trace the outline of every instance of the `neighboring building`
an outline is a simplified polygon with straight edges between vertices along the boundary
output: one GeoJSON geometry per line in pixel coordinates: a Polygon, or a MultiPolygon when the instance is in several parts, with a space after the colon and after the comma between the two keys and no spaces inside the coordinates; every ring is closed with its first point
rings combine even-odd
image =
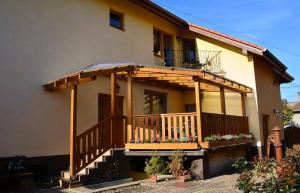
{"type": "Polygon", "coordinates": [[[292,121],[292,125],[299,127],[300,127],[300,92],[296,93],[298,94],[298,101],[296,102],[288,102],[288,104],[291,108],[293,111],[294,115],[292,121]]]}
{"type": "MultiPolygon", "coordinates": [[[[105,150],[117,146],[124,147],[124,138],[137,140],[136,135],[143,135],[149,141],[154,122],[158,124],[156,129],[161,129],[172,122],[173,126],[167,126],[168,139],[178,130],[171,130],[185,123],[185,128],[190,127],[188,123],[202,120],[202,131],[200,123],[184,132],[199,136],[198,143],[193,148],[199,149],[204,137],[213,134],[237,134],[249,131],[254,134],[256,140],[264,142],[274,126],[283,126],[281,118],[274,113],[282,110],[280,91],[280,84],[290,82],[294,79],[286,72],[287,68],[266,48],[186,22],[150,1],[144,0],[96,0],[74,1],[2,0],[0,4],[0,57],[1,97],[0,104],[2,111],[0,115],[1,128],[0,143],[0,157],[5,158],[17,155],[40,158],[38,163],[49,168],[53,159],[61,160],[65,163],[69,158],[69,139],[71,134],[71,148],[76,146],[76,136],[69,132],[70,122],[70,95],[72,99],[71,128],[76,129],[79,136],[77,140],[83,140],[79,145],[79,151],[90,151],[90,147],[96,147],[96,141],[90,139],[98,132],[84,131],[103,121],[113,113],[117,125],[116,114],[132,117],[128,125],[135,125],[142,130],[126,132],[126,126],[121,126],[125,131],[119,134],[120,140],[118,145],[106,146],[105,150]],[[130,72],[133,76],[132,95],[127,93],[130,83],[130,72]],[[114,97],[116,90],[118,96],[113,104],[110,94],[114,97]],[[154,118],[148,118],[147,114],[161,114],[154,118]],[[141,123],[137,115],[143,115],[144,119],[141,123]],[[166,116],[166,123],[157,120],[166,116]],[[88,150],[80,146],[87,143],[88,150]],[[183,123],[182,119],[186,117],[190,120],[183,123]],[[196,114],[177,114],[195,112],[196,114]],[[110,84],[116,89],[111,90],[110,84]],[[70,87],[72,93],[67,92],[70,87]]],[[[82,160],[86,152],[74,155],[83,168],[102,153],[96,148],[93,156],[87,155],[88,164],[82,160]]],[[[106,133],[102,133],[106,140],[114,140],[106,133]]]]}

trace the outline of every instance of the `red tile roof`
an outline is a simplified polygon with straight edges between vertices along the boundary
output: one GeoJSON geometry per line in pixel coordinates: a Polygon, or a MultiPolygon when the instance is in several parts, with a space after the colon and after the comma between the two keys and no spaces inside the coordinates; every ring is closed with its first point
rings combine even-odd
{"type": "Polygon", "coordinates": [[[249,46],[253,48],[258,49],[262,51],[264,51],[267,49],[263,47],[256,44],[239,39],[232,36],[215,31],[201,26],[190,23],[189,22],[189,26],[192,31],[198,32],[205,31],[212,34],[219,36],[223,38],[225,38],[238,43],[244,44],[245,46],[249,46]]]}

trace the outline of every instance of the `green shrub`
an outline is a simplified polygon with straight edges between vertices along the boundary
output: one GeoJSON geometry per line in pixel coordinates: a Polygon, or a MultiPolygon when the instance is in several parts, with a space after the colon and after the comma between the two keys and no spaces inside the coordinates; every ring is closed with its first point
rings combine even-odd
{"type": "Polygon", "coordinates": [[[145,162],[145,166],[146,165],[144,169],[145,173],[150,176],[151,175],[166,174],[167,172],[167,167],[166,162],[160,157],[154,156],[153,155],[149,161],[148,158],[145,162]]]}
{"type": "Polygon", "coordinates": [[[243,158],[236,160],[232,166],[237,170],[241,172],[244,171],[249,170],[251,167],[251,163],[244,158],[243,158]]]}
{"type": "MultiPolygon", "coordinates": [[[[281,163],[276,163],[276,160],[272,159],[264,159],[251,163],[249,168],[244,168],[242,173],[239,177],[237,181],[237,188],[246,193],[264,192],[265,193],[281,193],[300,192],[300,145],[296,145],[291,149],[287,149],[286,156],[281,163]],[[276,164],[281,164],[283,171],[279,176],[276,172],[276,164]]],[[[240,163],[236,165],[242,169],[245,163],[240,163]]]]}
{"type": "Polygon", "coordinates": [[[216,136],[212,135],[213,136],[208,136],[204,138],[204,141],[208,142],[211,141],[216,141],[217,140],[216,136]]]}
{"type": "Polygon", "coordinates": [[[171,138],[167,139],[166,138],[165,143],[173,143],[173,139],[169,139],[171,138]]]}

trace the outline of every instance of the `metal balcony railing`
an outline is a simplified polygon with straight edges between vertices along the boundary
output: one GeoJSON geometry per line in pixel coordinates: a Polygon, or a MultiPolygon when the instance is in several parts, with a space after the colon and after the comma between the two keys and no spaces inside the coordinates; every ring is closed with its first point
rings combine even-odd
{"type": "Polygon", "coordinates": [[[202,69],[207,71],[216,72],[220,72],[221,70],[221,56],[220,58],[221,51],[196,50],[166,50],[160,55],[162,56],[154,55],[155,63],[155,65],[161,66],[174,67],[182,68],[197,69],[202,69]]]}

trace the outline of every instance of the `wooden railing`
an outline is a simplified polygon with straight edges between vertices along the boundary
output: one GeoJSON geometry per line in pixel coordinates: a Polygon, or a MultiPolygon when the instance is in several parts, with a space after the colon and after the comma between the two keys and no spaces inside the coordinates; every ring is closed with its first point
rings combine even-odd
{"type": "Polygon", "coordinates": [[[137,115],[133,116],[133,134],[132,138],[134,142],[152,142],[155,140],[159,140],[162,142],[169,141],[173,141],[188,140],[188,138],[194,138],[197,136],[196,131],[196,113],[172,113],[170,114],[148,115],[137,115]]]}
{"type": "Polygon", "coordinates": [[[249,133],[248,118],[248,117],[229,115],[218,114],[210,113],[203,113],[201,114],[202,126],[202,131],[203,137],[214,135],[239,134],[242,133],[249,133]]]}
{"type": "Polygon", "coordinates": [[[76,146],[75,153],[76,157],[75,170],[76,173],[83,169],[89,164],[102,155],[108,150],[115,147],[124,147],[126,136],[126,132],[125,128],[126,124],[126,117],[122,116],[116,117],[116,128],[112,129],[111,125],[114,117],[110,116],[100,122],[76,137],[76,146]]]}
{"type": "MultiPolygon", "coordinates": [[[[194,142],[198,135],[197,132],[197,128],[196,113],[179,113],[143,115],[133,115],[132,132],[127,132],[133,135],[128,139],[133,139],[130,141],[126,141],[129,143],[135,142],[142,143],[142,142],[147,143],[153,142],[159,140],[160,142],[164,142],[168,141],[171,142],[190,141],[193,140],[194,142]]],[[[203,138],[207,136],[214,135],[238,134],[243,133],[249,133],[248,121],[248,117],[239,116],[227,115],[208,113],[201,113],[202,133],[203,138]]]]}

